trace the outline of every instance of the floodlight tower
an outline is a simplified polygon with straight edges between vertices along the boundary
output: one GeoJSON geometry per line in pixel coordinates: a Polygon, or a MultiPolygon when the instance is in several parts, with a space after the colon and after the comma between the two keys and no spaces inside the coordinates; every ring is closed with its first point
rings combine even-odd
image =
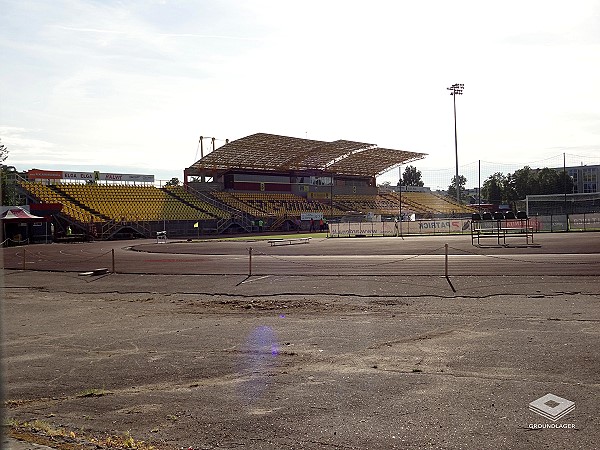
{"type": "Polygon", "coordinates": [[[463,95],[464,84],[453,84],[453,86],[446,88],[452,92],[449,94],[453,96],[454,112],[454,120],[455,142],[455,157],[456,163],[455,180],[456,198],[458,203],[460,203],[459,178],[458,167],[457,133],[456,108],[456,95],[463,95]]]}

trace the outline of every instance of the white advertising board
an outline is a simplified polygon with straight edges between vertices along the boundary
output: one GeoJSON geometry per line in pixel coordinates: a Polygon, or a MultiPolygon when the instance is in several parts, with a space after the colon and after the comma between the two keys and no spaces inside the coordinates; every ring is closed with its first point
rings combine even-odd
{"type": "Polygon", "coordinates": [[[371,236],[392,236],[400,234],[437,234],[460,233],[470,233],[470,219],[447,219],[445,220],[427,220],[417,221],[387,222],[333,223],[329,225],[330,235],[336,237],[344,237],[360,235],[371,236]]]}
{"type": "Polygon", "coordinates": [[[324,217],[322,212],[304,212],[302,213],[301,214],[301,220],[304,221],[308,221],[312,219],[315,220],[320,220],[324,217]]]}
{"type": "Polygon", "coordinates": [[[53,171],[31,170],[27,173],[30,179],[61,179],[68,180],[101,181],[113,181],[144,182],[154,182],[154,175],[135,174],[104,173],[97,171],[90,172],[68,171],[53,171]]]}

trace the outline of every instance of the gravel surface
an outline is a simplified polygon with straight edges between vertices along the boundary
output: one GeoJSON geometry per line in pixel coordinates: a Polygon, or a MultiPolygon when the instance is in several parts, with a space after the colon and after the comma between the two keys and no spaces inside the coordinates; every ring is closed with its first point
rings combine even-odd
{"type": "MultiPolygon", "coordinates": [[[[411,269],[342,269],[290,273],[288,266],[305,258],[328,254],[341,264],[357,254],[381,264],[386,256],[407,257],[444,244],[444,240],[404,239],[405,247],[386,254],[382,249],[397,244],[394,240],[359,239],[316,242],[276,249],[297,261],[273,264],[251,278],[230,263],[243,255],[248,243],[189,243],[161,245],[133,242],[30,246],[26,251],[61,260],[61,271],[4,270],[3,318],[6,414],[19,438],[38,442],[42,432],[26,431],[18,425],[35,420],[63,433],[45,444],[57,448],[70,444],[91,449],[108,436],[127,436],[153,444],[154,448],[351,449],[479,449],[596,448],[600,438],[598,367],[600,350],[600,260],[597,233],[540,236],[540,249],[474,249],[474,267],[455,267],[447,279],[438,264],[428,272],[411,269]],[[126,273],[80,277],[82,252],[92,256],[114,249],[126,273]],[[529,403],[548,393],[573,401],[576,407],[556,423],[530,411],[529,403]],[[190,262],[179,257],[200,245],[204,248],[187,256],[222,255],[209,274],[186,274],[190,262]],[[544,256],[557,264],[531,263],[544,256]],[[483,269],[476,258],[490,260],[483,269]],[[160,258],[174,262],[144,262],[160,258]]],[[[464,238],[449,241],[456,257],[473,247],[464,238]]],[[[5,257],[10,263],[19,250],[5,249],[5,257]]]]}

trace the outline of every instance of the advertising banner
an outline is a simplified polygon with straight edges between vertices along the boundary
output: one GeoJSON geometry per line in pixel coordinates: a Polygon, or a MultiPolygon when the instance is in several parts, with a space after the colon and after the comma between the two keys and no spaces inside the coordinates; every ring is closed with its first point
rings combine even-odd
{"type": "Polygon", "coordinates": [[[91,172],[67,171],[50,171],[33,169],[28,171],[28,177],[30,180],[37,179],[55,179],[70,180],[99,181],[147,182],[154,183],[154,175],[136,174],[101,173],[97,171],[91,172]]]}
{"type": "Polygon", "coordinates": [[[381,222],[333,223],[329,224],[330,235],[336,237],[346,237],[359,235],[370,236],[393,236],[401,234],[438,234],[461,233],[470,234],[470,219],[451,219],[449,220],[430,220],[414,221],[392,222],[381,222]]]}
{"type": "Polygon", "coordinates": [[[149,182],[154,182],[154,175],[130,174],[103,173],[99,173],[99,180],[114,181],[149,182]]]}
{"type": "Polygon", "coordinates": [[[63,171],[54,171],[44,170],[32,169],[27,172],[28,179],[32,180],[37,179],[62,179],[63,171]]]}
{"type": "Polygon", "coordinates": [[[320,220],[324,217],[322,212],[304,212],[302,213],[301,214],[301,220],[306,221],[308,221],[312,219],[315,220],[320,220]]]}
{"type": "MultiPolygon", "coordinates": [[[[329,234],[333,237],[352,237],[357,235],[366,236],[384,236],[430,234],[471,234],[471,219],[444,219],[442,220],[425,220],[394,222],[359,222],[329,223],[329,234]]],[[[534,232],[549,229],[553,224],[555,227],[554,231],[562,231],[557,226],[557,221],[547,218],[546,222],[543,217],[530,218],[528,222],[517,219],[513,220],[503,220],[501,226],[505,228],[522,228],[529,226],[534,232]]],[[[585,220],[581,217],[574,218],[573,222],[578,224],[580,230],[584,224],[589,228],[600,227],[600,214],[595,215],[586,215],[585,220]]],[[[486,228],[493,228],[497,227],[497,221],[483,221],[477,223],[477,227],[486,228]]]]}
{"type": "Polygon", "coordinates": [[[421,234],[424,233],[429,234],[440,233],[460,233],[466,230],[470,231],[470,219],[445,219],[443,220],[427,220],[414,222],[410,225],[417,224],[418,228],[417,233],[421,234]]]}
{"type": "Polygon", "coordinates": [[[567,215],[554,215],[552,216],[537,216],[530,218],[530,226],[533,226],[535,231],[548,231],[552,232],[559,231],[567,231],[567,215]]]}
{"type": "Polygon", "coordinates": [[[575,214],[569,216],[569,230],[600,230],[600,213],[588,213],[586,214],[575,214]]]}
{"type": "Polygon", "coordinates": [[[333,223],[329,224],[329,233],[331,236],[338,237],[369,236],[393,236],[399,233],[399,223],[389,222],[358,222],[356,223],[346,222],[344,223],[333,223]]]}
{"type": "Polygon", "coordinates": [[[69,180],[94,180],[94,173],[92,172],[62,172],[63,176],[62,175],[62,179],[69,180]]]}

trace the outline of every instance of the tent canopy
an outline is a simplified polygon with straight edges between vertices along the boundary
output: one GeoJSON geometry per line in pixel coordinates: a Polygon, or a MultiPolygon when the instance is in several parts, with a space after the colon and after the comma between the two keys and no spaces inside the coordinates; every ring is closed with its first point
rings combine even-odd
{"type": "Polygon", "coordinates": [[[46,220],[46,218],[34,215],[30,213],[24,209],[20,207],[15,206],[10,208],[3,212],[0,219],[3,221],[42,221],[46,220]]]}

